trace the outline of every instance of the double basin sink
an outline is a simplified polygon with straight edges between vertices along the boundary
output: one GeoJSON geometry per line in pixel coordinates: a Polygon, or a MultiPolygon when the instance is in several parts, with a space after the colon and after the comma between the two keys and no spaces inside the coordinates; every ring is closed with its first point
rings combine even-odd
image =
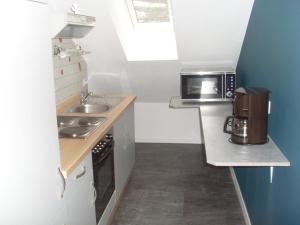
{"type": "Polygon", "coordinates": [[[59,137],[62,138],[86,138],[93,133],[96,129],[98,127],[105,122],[106,118],[102,116],[99,117],[94,115],[90,117],[90,114],[97,114],[106,113],[110,111],[118,104],[123,100],[123,97],[107,97],[91,96],[87,99],[87,103],[83,104],[76,104],[68,108],[65,112],[70,114],[70,115],[57,116],[57,122],[59,137]],[[71,114],[75,114],[76,112],[76,116],[71,114]]]}

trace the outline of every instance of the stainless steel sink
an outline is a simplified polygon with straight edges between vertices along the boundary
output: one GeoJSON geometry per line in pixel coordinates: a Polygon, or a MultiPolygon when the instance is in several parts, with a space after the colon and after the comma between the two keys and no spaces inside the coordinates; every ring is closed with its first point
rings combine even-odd
{"type": "Polygon", "coordinates": [[[86,102],[85,104],[81,104],[77,103],[77,104],[72,106],[65,111],[65,112],[70,113],[83,113],[87,114],[98,113],[106,113],[110,111],[121,102],[124,98],[124,97],[115,96],[99,95],[91,95],[87,97],[86,102]]]}
{"type": "Polygon", "coordinates": [[[59,137],[62,138],[85,138],[87,137],[94,132],[96,128],[102,124],[105,120],[105,118],[101,117],[88,117],[68,116],[57,116],[57,122],[59,137]]]}
{"type": "Polygon", "coordinates": [[[76,105],[67,110],[67,112],[74,113],[103,113],[109,111],[111,109],[111,105],[107,104],[85,104],[81,105],[76,105]]]}

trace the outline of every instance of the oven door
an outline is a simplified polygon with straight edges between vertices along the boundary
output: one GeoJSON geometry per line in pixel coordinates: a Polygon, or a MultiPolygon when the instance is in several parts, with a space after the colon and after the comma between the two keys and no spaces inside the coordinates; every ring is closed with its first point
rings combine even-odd
{"type": "Polygon", "coordinates": [[[223,98],[223,74],[212,74],[207,75],[181,75],[181,95],[182,99],[196,99],[202,101],[208,101],[219,100],[223,98]]]}
{"type": "Polygon", "coordinates": [[[96,219],[97,225],[100,220],[103,213],[112,196],[115,189],[114,168],[114,153],[113,148],[114,144],[113,141],[103,150],[105,151],[93,154],[93,167],[94,181],[94,185],[96,190],[97,196],[95,203],[96,215],[96,219]]]}

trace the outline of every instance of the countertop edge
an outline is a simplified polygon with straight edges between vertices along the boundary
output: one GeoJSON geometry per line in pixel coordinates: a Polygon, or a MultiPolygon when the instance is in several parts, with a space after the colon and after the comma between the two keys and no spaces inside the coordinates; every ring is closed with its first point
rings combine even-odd
{"type": "Polygon", "coordinates": [[[272,163],[266,162],[247,162],[243,163],[241,162],[237,163],[225,162],[218,162],[207,160],[207,163],[214,166],[227,167],[288,167],[290,166],[290,162],[276,162],[272,163]]]}

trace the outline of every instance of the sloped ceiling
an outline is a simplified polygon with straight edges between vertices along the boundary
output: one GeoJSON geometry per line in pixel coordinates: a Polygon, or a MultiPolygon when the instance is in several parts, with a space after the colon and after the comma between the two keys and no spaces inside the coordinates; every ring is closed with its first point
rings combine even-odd
{"type": "Polygon", "coordinates": [[[182,62],[187,64],[212,65],[222,65],[230,66],[235,68],[236,66],[246,30],[254,0],[228,0],[224,1],[216,0],[187,0],[181,1],[175,0],[171,0],[171,5],[173,12],[174,28],[176,37],[179,59],[182,62]]]}
{"type": "Polygon", "coordinates": [[[179,61],[154,61],[150,62],[132,62],[128,63],[126,68],[127,76],[130,81],[131,92],[138,96],[138,101],[143,102],[168,102],[171,96],[176,96],[180,95],[180,79],[179,74],[181,67],[179,61]]]}
{"type": "Polygon", "coordinates": [[[93,86],[94,91],[101,92],[106,92],[110,87],[115,92],[121,92],[130,93],[138,96],[138,101],[143,102],[168,102],[170,96],[179,95],[179,72],[182,67],[207,65],[210,66],[230,66],[235,68],[242,45],[251,11],[254,0],[186,0],[182,1],[178,0],[171,0],[171,4],[173,16],[174,28],[176,38],[179,60],[167,61],[155,61],[127,62],[123,49],[122,44],[118,36],[118,26],[120,26],[115,16],[111,15],[110,20],[108,14],[111,10],[111,5],[120,6],[119,0],[105,0],[101,1],[87,0],[81,0],[82,4],[90,8],[87,13],[92,12],[92,15],[97,16],[97,24],[98,28],[92,31],[90,35],[83,41],[87,47],[92,53],[89,57],[88,63],[90,76],[92,76],[93,86]],[[109,1],[115,1],[117,4],[110,4],[109,1]]]}

